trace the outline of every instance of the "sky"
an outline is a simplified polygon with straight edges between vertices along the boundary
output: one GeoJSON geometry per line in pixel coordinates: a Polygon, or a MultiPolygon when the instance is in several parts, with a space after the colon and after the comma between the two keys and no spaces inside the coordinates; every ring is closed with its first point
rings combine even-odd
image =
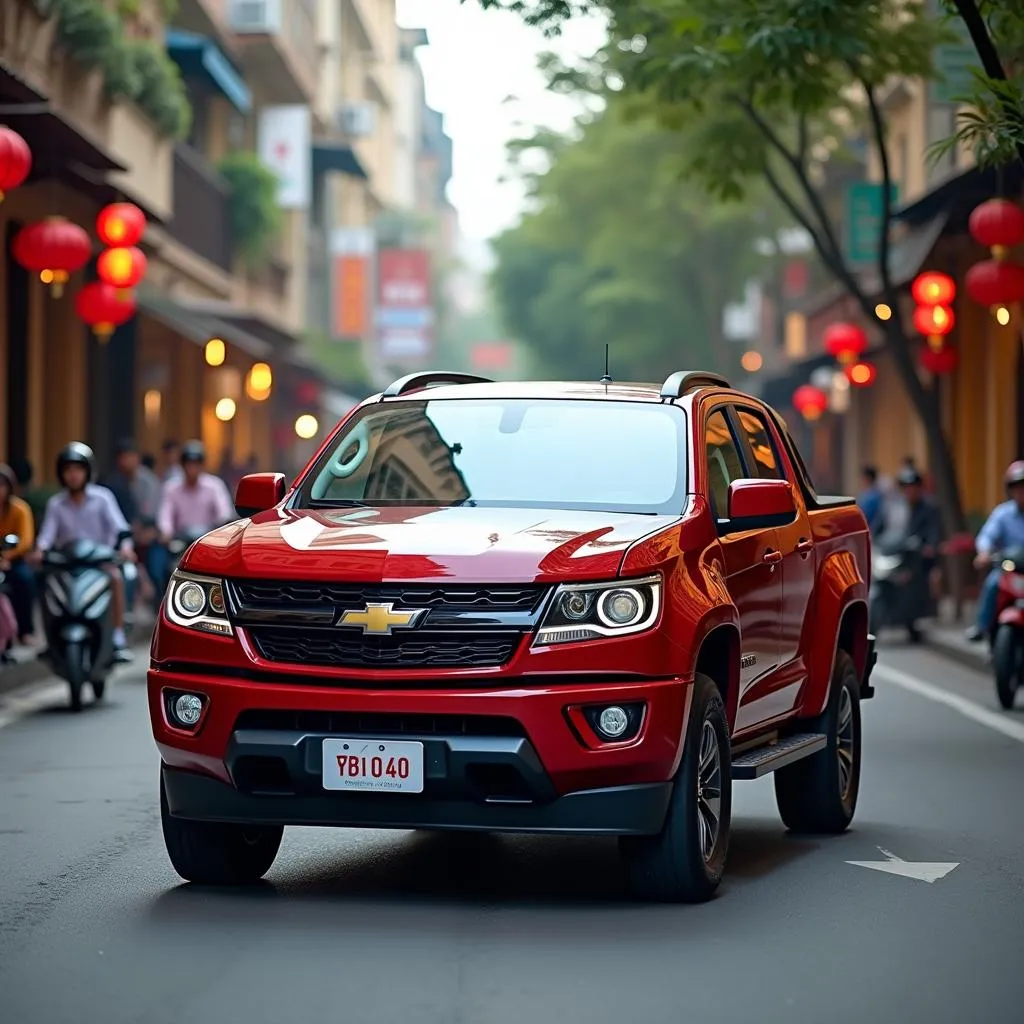
{"type": "Polygon", "coordinates": [[[398,23],[404,27],[426,27],[431,44],[417,52],[425,77],[428,104],[444,113],[446,130],[453,139],[453,176],[447,193],[458,211],[463,232],[471,242],[480,243],[516,223],[525,203],[522,187],[517,181],[500,182],[507,171],[506,142],[540,125],[561,129],[569,128],[579,108],[575,102],[547,91],[545,80],[536,67],[538,54],[551,49],[566,58],[592,55],[604,40],[603,24],[594,17],[568,23],[560,38],[548,39],[539,30],[527,28],[517,16],[497,11],[483,11],[476,0],[397,0],[398,23]],[[515,102],[504,103],[507,96],[516,96],[515,102]]]}

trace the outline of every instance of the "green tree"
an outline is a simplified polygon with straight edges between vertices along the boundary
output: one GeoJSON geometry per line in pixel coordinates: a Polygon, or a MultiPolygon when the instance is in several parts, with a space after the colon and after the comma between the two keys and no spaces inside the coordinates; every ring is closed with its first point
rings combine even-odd
{"type": "MultiPolygon", "coordinates": [[[[521,167],[526,153],[544,155],[545,171],[525,174],[534,206],[521,223],[495,240],[498,265],[492,282],[501,312],[510,330],[531,348],[537,369],[560,376],[601,375],[607,343],[614,377],[621,379],[652,379],[684,366],[728,369],[721,323],[724,304],[737,297],[756,264],[752,241],[765,229],[752,207],[709,203],[700,188],[680,179],[682,139],[647,117],[627,117],[627,104],[613,97],[603,113],[581,120],[578,137],[569,140],[543,131],[510,147],[521,167]]],[[[589,84],[576,80],[570,87],[587,90],[589,84]]]]}

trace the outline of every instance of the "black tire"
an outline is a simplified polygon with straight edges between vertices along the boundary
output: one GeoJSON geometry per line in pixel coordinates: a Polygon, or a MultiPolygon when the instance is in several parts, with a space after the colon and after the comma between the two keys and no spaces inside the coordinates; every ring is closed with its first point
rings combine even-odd
{"type": "Polygon", "coordinates": [[[859,792],[862,745],[859,682],[854,662],[847,652],[840,650],[836,654],[827,707],[824,712],[806,725],[807,731],[823,733],[827,736],[826,746],[820,752],[777,771],[774,778],[777,805],[784,824],[792,831],[813,834],[836,834],[845,831],[853,821],[859,792]]]}
{"type": "Polygon", "coordinates": [[[996,631],[992,651],[992,659],[998,700],[1003,710],[1011,710],[1014,705],[1017,691],[1024,673],[1024,640],[1017,628],[1010,624],[1003,624],[996,631]]]}
{"type": "Polygon", "coordinates": [[[685,736],[683,757],[677,773],[667,814],[661,832],[655,836],[623,837],[620,844],[632,892],[637,898],[662,902],[703,903],[713,896],[721,881],[727,857],[731,819],[731,762],[729,732],[724,703],[716,684],[706,676],[698,674],[695,679],[690,713],[685,736]],[[718,828],[713,834],[703,831],[714,809],[713,787],[718,784],[718,828]],[[701,755],[717,752],[717,774],[712,761],[701,774],[701,755]],[[710,841],[709,847],[704,844],[705,835],[710,841]]]}
{"type": "Polygon", "coordinates": [[[186,820],[170,816],[161,770],[160,797],[162,828],[167,854],[176,872],[186,881],[205,885],[230,886],[255,884],[269,871],[278,853],[284,832],[283,827],[248,826],[186,820]]]}
{"type": "Polygon", "coordinates": [[[69,688],[69,698],[71,710],[76,713],[82,711],[82,690],[85,677],[85,653],[84,646],[80,643],[70,643],[66,646],[64,658],[66,667],[66,678],[69,688]]]}
{"type": "Polygon", "coordinates": [[[95,681],[97,680],[91,681],[91,687],[96,701],[101,701],[105,695],[106,685],[106,679],[95,681]]]}

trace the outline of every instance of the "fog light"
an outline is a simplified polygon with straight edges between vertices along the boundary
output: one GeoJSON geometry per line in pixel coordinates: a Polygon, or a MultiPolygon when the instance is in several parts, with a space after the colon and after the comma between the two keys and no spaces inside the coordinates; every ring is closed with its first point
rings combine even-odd
{"type": "Polygon", "coordinates": [[[623,735],[628,728],[630,720],[628,714],[623,708],[616,706],[603,708],[598,719],[598,724],[600,731],[610,738],[617,738],[623,735]]]}
{"type": "Polygon", "coordinates": [[[173,707],[174,716],[183,726],[190,727],[197,725],[202,713],[203,705],[202,699],[193,694],[183,694],[175,700],[173,707]]]}

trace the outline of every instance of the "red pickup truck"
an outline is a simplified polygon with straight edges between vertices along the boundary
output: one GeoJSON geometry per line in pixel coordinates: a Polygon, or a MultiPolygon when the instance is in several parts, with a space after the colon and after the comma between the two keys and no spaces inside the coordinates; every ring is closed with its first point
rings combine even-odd
{"type": "Polygon", "coordinates": [[[773,773],[781,819],[790,829],[829,834],[847,829],[857,802],[861,752],[860,702],[870,696],[875,653],[866,610],[869,552],[867,524],[852,498],[818,496],[781,417],[715,374],[680,371],[658,385],[611,383],[497,383],[463,374],[422,373],[403,378],[356,408],[338,425],[290,489],[280,473],[246,476],[236,490],[237,520],[191,545],[172,577],[152,643],[148,688],[152,727],[162,760],[160,794],[164,838],[171,863],[184,879],[209,884],[253,883],[271,869],[286,825],[618,835],[628,877],[639,898],[695,902],[709,899],[721,881],[729,843],[732,782],[773,773]]]}

